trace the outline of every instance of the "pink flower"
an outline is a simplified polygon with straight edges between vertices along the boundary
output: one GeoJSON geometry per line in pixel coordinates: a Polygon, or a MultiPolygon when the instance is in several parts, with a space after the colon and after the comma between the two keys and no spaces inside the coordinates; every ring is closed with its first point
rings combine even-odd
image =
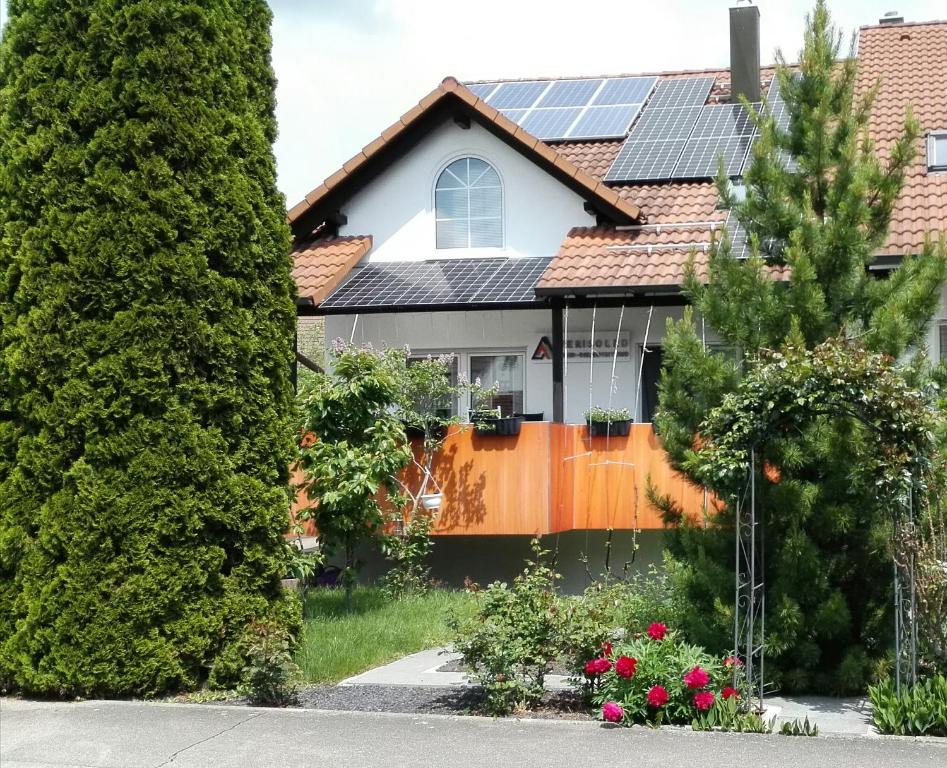
{"type": "Polygon", "coordinates": [[[722,690],[721,694],[722,698],[726,700],[732,698],[739,698],[739,693],[734,687],[730,686],[725,686],[722,690]]]}
{"type": "Polygon", "coordinates": [[[698,665],[683,676],[683,680],[689,689],[700,689],[705,687],[709,682],[709,674],[698,665]]]}
{"type": "Polygon", "coordinates": [[[668,629],[664,623],[654,622],[647,628],[648,635],[654,640],[663,640],[668,629]]]}
{"type": "Polygon", "coordinates": [[[637,662],[635,658],[629,657],[624,655],[619,657],[615,663],[615,671],[618,676],[627,679],[631,678],[635,674],[637,662]]]}
{"type": "Polygon", "coordinates": [[[605,658],[598,657],[586,663],[584,669],[585,674],[590,677],[594,677],[605,673],[610,670],[612,665],[610,661],[605,658]]]}
{"type": "Polygon", "coordinates": [[[602,716],[605,721],[616,723],[620,722],[624,715],[624,712],[621,706],[614,702],[606,702],[602,708],[602,716]]]}
{"type": "Polygon", "coordinates": [[[656,708],[661,707],[667,703],[669,699],[669,695],[665,687],[659,685],[655,685],[647,692],[647,701],[649,705],[656,708]]]}
{"type": "Polygon", "coordinates": [[[724,668],[729,668],[734,666],[738,667],[743,665],[740,659],[735,656],[730,656],[723,660],[724,668]]]}
{"type": "Polygon", "coordinates": [[[693,700],[694,706],[701,711],[705,711],[713,705],[715,698],[714,692],[708,691],[703,691],[694,695],[693,700]]]}

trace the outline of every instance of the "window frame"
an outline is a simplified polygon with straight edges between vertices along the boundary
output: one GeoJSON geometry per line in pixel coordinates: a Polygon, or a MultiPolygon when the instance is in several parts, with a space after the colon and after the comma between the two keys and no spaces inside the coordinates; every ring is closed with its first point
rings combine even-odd
{"type": "Polygon", "coordinates": [[[944,338],[943,339],[944,330],[947,329],[947,319],[939,319],[935,321],[937,332],[936,336],[937,354],[937,361],[942,362],[947,361],[947,345],[943,344],[944,338]]]}
{"type": "Polygon", "coordinates": [[[927,138],[927,171],[933,173],[940,173],[947,172],[947,129],[934,130],[929,132],[927,138]],[[944,144],[944,157],[941,162],[937,162],[937,145],[939,141],[944,144]]]}
{"type": "Polygon", "coordinates": [[[475,152],[462,152],[453,155],[438,165],[431,184],[430,201],[434,222],[433,235],[434,249],[439,258],[471,258],[472,254],[481,255],[498,255],[498,251],[506,250],[507,220],[505,181],[497,165],[486,157],[475,152]],[[468,206],[467,219],[468,245],[464,247],[439,247],[437,236],[437,226],[440,221],[446,221],[452,219],[439,219],[437,213],[437,186],[442,176],[451,165],[460,160],[477,159],[488,165],[496,175],[499,181],[500,201],[500,244],[493,246],[470,246],[470,211],[468,206]]]}
{"type": "MultiPolygon", "coordinates": [[[[470,382],[475,381],[471,368],[471,357],[495,357],[513,355],[521,357],[522,361],[522,412],[527,412],[528,374],[528,350],[520,347],[512,347],[508,348],[498,348],[470,349],[462,351],[465,367],[465,374],[470,382]]],[[[469,392],[466,397],[466,415],[469,422],[473,404],[472,396],[469,392]]],[[[489,386],[493,382],[480,382],[485,386],[489,386]]],[[[514,415],[511,413],[502,415],[505,417],[514,415]]]]}

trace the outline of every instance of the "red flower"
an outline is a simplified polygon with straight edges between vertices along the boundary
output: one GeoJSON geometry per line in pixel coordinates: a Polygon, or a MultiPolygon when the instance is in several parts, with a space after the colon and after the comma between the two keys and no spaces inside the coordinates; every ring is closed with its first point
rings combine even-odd
{"type": "Polygon", "coordinates": [[[733,686],[727,686],[723,688],[721,694],[722,698],[726,700],[732,698],[739,698],[739,692],[733,686]]]}
{"type": "Polygon", "coordinates": [[[616,723],[620,722],[624,714],[624,712],[621,706],[614,702],[606,702],[602,708],[602,716],[605,721],[616,723]]]}
{"type": "Polygon", "coordinates": [[[737,667],[742,666],[742,663],[738,657],[734,656],[730,656],[723,660],[724,668],[729,668],[735,666],[737,667]]]}
{"type": "Polygon", "coordinates": [[[666,689],[660,685],[655,685],[647,692],[647,701],[649,705],[656,708],[665,705],[669,699],[669,695],[666,689]]]}
{"type": "Polygon", "coordinates": [[[605,657],[611,657],[613,651],[613,647],[611,642],[607,640],[600,644],[599,649],[605,657]]]}
{"type": "Polygon", "coordinates": [[[683,676],[683,680],[689,689],[700,689],[705,687],[709,682],[709,674],[698,665],[683,676]]]}
{"type": "Polygon", "coordinates": [[[701,711],[705,711],[713,705],[715,698],[714,692],[708,691],[703,691],[694,695],[693,700],[694,706],[701,711]]]}
{"type": "Polygon", "coordinates": [[[314,433],[310,432],[305,432],[307,433],[303,434],[300,440],[300,446],[303,448],[309,448],[316,444],[316,437],[314,433]]]}
{"type": "Polygon", "coordinates": [[[608,659],[599,657],[586,662],[584,669],[585,674],[590,677],[594,677],[603,674],[611,669],[612,664],[608,659]]]}
{"type": "Polygon", "coordinates": [[[637,662],[635,658],[629,657],[624,655],[619,657],[615,663],[615,671],[618,676],[627,679],[631,678],[635,674],[637,662]]]}
{"type": "Polygon", "coordinates": [[[663,640],[668,629],[664,623],[654,622],[647,628],[648,635],[654,640],[663,640]]]}

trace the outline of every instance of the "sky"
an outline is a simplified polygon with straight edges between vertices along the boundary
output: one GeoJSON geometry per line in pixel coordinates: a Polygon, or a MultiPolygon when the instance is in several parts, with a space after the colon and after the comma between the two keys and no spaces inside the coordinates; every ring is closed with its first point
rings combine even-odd
{"type": "MultiPolygon", "coordinates": [[[[280,187],[292,206],[429,92],[448,74],[463,80],[477,79],[614,74],[727,66],[729,54],[728,13],[732,0],[465,0],[269,0],[273,13],[273,63],[278,81],[277,112],[280,134],[275,147],[280,187]]],[[[792,61],[801,47],[805,16],[815,0],[755,0],[761,15],[762,62],[770,63],[777,47],[792,61]]],[[[947,17],[944,0],[829,0],[830,10],[847,37],[861,25],[873,24],[889,10],[899,10],[907,21],[923,21],[947,17]]]]}

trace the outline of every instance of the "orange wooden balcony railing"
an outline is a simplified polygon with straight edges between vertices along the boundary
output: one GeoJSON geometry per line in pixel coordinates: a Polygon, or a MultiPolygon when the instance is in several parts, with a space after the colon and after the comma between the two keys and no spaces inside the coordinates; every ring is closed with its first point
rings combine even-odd
{"type": "Polygon", "coordinates": [[[471,428],[451,428],[442,450],[434,461],[433,474],[444,496],[434,530],[435,535],[538,535],[575,530],[633,529],[663,529],[661,518],[646,499],[648,477],[659,493],[673,498],[689,518],[699,518],[707,500],[702,489],[695,487],[671,469],[664,451],[650,424],[633,424],[628,437],[589,437],[585,426],[526,421],[517,437],[480,436],[471,428]]]}

